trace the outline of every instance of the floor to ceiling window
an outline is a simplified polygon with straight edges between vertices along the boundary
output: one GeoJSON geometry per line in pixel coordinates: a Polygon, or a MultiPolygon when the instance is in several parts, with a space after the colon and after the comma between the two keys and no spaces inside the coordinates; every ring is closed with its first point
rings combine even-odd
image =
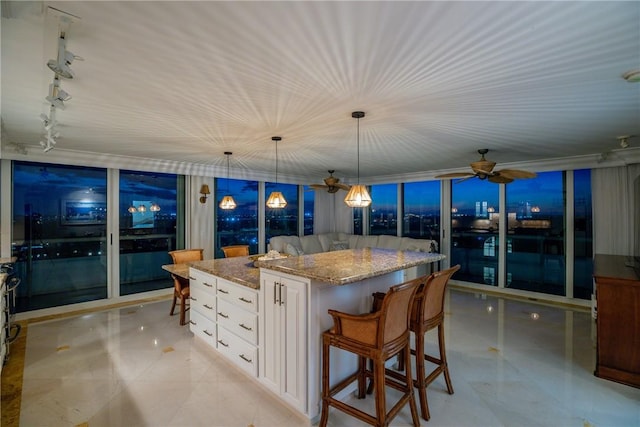
{"type": "Polygon", "coordinates": [[[486,180],[470,179],[459,182],[452,181],[451,232],[451,265],[460,264],[461,268],[456,274],[457,280],[496,286],[498,282],[498,263],[499,247],[498,243],[499,227],[499,185],[486,180]]]}
{"type": "Polygon", "coordinates": [[[288,204],[285,207],[276,209],[265,207],[265,238],[267,243],[272,236],[287,235],[298,235],[298,186],[291,184],[278,184],[267,182],[265,185],[265,200],[270,195],[272,191],[280,191],[283,195],[288,204]]]}
{"type": "Polygon", "coordinates": [[[178,220],[178,197],[184,187],[184,180],[177,175],[134,171],[120,171],[119,187],[120,200],[119,206],[120,236],[120,295],[124,295],[171,287],[173,283],[161,266],[172,262],[167,251],[183,248],[184,242],[177,239],[183,233],[177,233],[179,225],[184,223],[178,220]]]}
{"type": "Polygon", "coordinates": [[[407,237],[429,239],[437,241],[439,248],[440,246],[440,181],[423,181],[403,184],[403,227],[402,235],[407,237]]]}
{"type": "Polygon", "coordinates": [[[374,185],[370,187],[372,202],[370,206],[369,225],[369,235],[397,235],[397,194],[398,184],[384,184],[382,185],[374,185]]]}
{"type": "Polygon", "coordinates": [[[310,235],[314,233],[314,220],[315,198],[315,191],[309,186],[305,185],[303,188],[304,200],[303,202],[304,206],[304,231],[303,235],[310,235]]]}
{"type": "Polygon", "coordinates": [[[564,172],[545,172],[532,179],[517,180],[506,186],[506,200],[508,228],[506,266],[506,287],[557,295],[565,295],[565,276],[566,272],[565,247],[565,185],[564,172]]]}
{"type": "Polygon", "coordinates": [[[591,170],[574,170],[574,269],[573,294],[574,298],[585,299],[590,299],[593,292],[593,223],[591,189],[591,170]]]}
{"type": "Polygon", "coordinates": [[[224,258],[221,246],[238,245],[249,245],[251,255],[258,253],[258,181],[253,181],[217,178],[215,203],[218,204],[227,191],[232,195],[237,205],[235,209],[227,210],[216,208],[216,229],[215,258],[224,258]]]}
{"type": "Polygon", "coordinates": [[[13,200],[12,255],[17,257],[16,273],[22,280],[17,290],[16,311],[21,312],[107,298],[107,240],[106,236],[107,218],[107,169],[66,166],[39,163],[13,162],[13,200]]]}

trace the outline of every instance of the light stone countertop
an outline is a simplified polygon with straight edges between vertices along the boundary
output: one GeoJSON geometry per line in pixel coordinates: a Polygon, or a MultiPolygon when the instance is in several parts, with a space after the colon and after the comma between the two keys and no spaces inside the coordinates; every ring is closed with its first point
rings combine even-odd
{"type": "Polygon", "coordinates": [[[410,251],[400,251],[392,249],[368,248],[364,249],[352,249],[320,253],[267,261],[258,261],[257,265],[263,268],[336,285],[343,285],[420,265],[439,261],[445,259],[444,255],[436,253],[429,253],[410,251]]]}
{"type": "MultiPolygon", "coordinates": [[[[312,254],[265,261],[257,261],[255,265],[269,270],[280,272],[327,283],[334,285],[343,285],[424,264],[436,262],[445,259],[444,255],[436,253],[429,253],[388,249],[369,248],[365,249],[353,249],[312,254]]],[[[252,266],[254,262],[248,257],[235,257],[191,262],[186,264],[168,265],[162,265],[163,269],[179,276],[188,278],[188,270],[189,266],[202,271],[254,289],[259,289],[260,285],[259,273],[260,269],[252,266]]]]}

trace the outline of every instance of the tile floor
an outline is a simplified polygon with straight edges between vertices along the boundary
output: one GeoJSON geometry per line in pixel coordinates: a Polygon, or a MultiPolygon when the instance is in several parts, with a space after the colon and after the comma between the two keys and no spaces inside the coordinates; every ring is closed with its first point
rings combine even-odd
{"type": "MultiPolygon", "coordinates": [[[[170,301],[162,301],[88,314],[76,317],[30,324],[28,329],[20,420],[20,426],[221,426],[290,427],[308,424],[193,336],[187,327],[180,327],[176,316],[168,317],[170,301]]],[[[435,381],[428,390],[432,419],[423,426],[598,426],[640,426],[640,390],[594,377],[595,351],[595,324],[588,312],[451,290],[447,298],[446,337],[449,361],[455,394],[447,395],[442,377],[435,381]]],[[[328,420],[331,426],[356,426],[365,425],[333,409],[328,420]]],[[[411,425],[408,406],[392,422],[393,427],[411,425]]],[[[364,408],[373,409],[373,399],[369,398],[355,402],[364,408]]],[[[429,336],[426,347],[431,348],[436,336],[429,336]]]]}

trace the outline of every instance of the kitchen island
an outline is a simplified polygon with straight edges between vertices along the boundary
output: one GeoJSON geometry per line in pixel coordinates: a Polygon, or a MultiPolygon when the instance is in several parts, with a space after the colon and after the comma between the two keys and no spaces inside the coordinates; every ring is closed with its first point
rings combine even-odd
{"type": "MultiPolygon", "coordinates": [[[[369,248],[329,252],[256,262],[244,257],[190,262],[189,276],[191,283],[191,330],[257,380],[287,404],[313,423],[320,414],[321,392],[321,333],[333,325],[327,310],[332,309],[353,313],[369,312],[371,303],[371,293],[379,291],[385,292],[391,286],[430,272],[433,264],[445,258],[441,254],[369,248]]],[[[357,360],[351,355],[337,351],[332,353],[332,380],[337,381],[353,371],[357,360]]]]}

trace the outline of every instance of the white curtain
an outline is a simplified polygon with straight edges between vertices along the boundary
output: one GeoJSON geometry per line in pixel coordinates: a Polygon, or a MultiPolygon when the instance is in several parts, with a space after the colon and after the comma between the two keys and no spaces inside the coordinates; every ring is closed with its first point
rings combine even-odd
{"type": "Polygon", "coordinates": [[[637,240],[640,224],[638,205],[640,205],[640,184],[634,183],[640,175],[640,163],[623,167],[592,169],[592,200],[594,239],[593,254],[630,255],[634,254],[634,243],[638,244],[637,240]]]}
{"type": "Polygon", "coordinates": [[[341,191],[331,194],[326,191],[316,191],[314,205],[314,234],[329,232],[344,232],[351,235],[353,229],[352,212],[352,208],[349,208],[344,202],[345,192],[341,191]]]}

